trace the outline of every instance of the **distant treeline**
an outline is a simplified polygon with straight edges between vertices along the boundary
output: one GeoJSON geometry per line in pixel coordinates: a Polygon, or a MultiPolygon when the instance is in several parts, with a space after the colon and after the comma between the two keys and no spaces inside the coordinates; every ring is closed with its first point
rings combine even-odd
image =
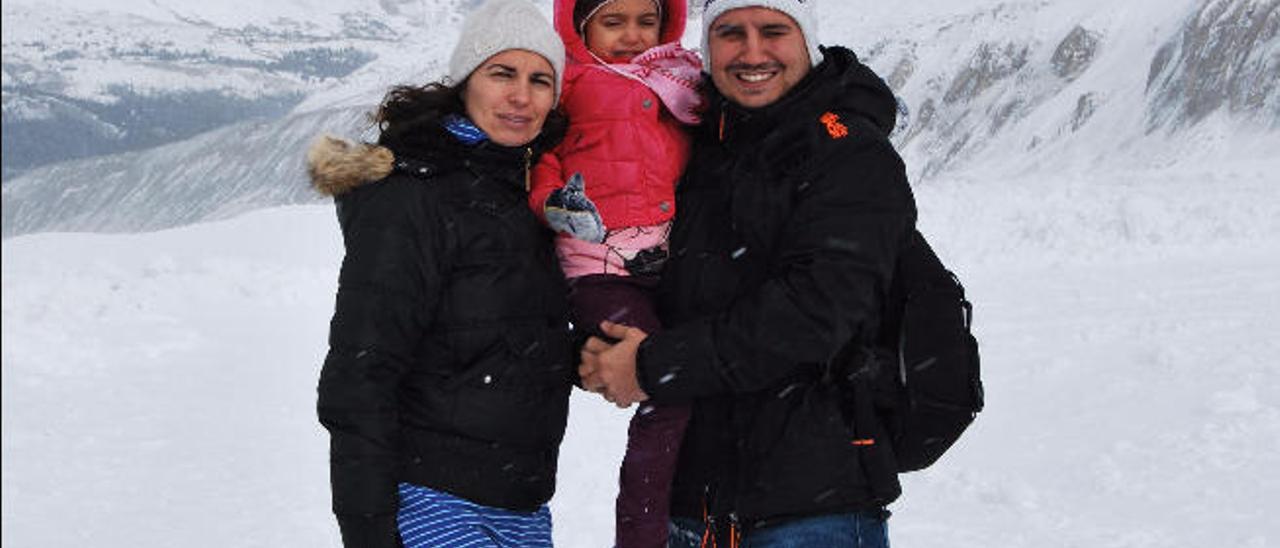
{"type": "MultiPolygon", "coordinates": [[[[185,51],[162,45],[158,46],[143,42],[128,48],[110,47],[104,51],[113,59],[131,59],[173,62],[189,62],[239,68],[248,68],[270,72],[292,73],[306,79],[343,78],[376,58],[372,53],[352,47],[337,48],[319,47],[286,51],[276,59],[246,59],[215,55],[205,48],[198,51],[185,51]]],[[[84,57],[83,53],[72,49],[63,49],[48,55],[47,59],[64,62],[84,57]]],[[[24,46],[43,50],[43,44],[37,41],[24,46]]]]}
{"type": "Polygon", "coordinates": [[[32,118],[11,116],[6,108],[2,125],[3,173],[5,179],[32,168],[51,163],[100,155],[148,148],[180,140],[232,123],[254,118],[275,117],[285,114],[303,99],[303,93],[294,93],[247,98],[216,90],[167,92],[139,92],[128,86],[116,85],[107,90],[117,101],[110,103],[99,103],[25,90],[6,89],[6,94],[25,94],[24,100],[50,115],[32,118]]]}

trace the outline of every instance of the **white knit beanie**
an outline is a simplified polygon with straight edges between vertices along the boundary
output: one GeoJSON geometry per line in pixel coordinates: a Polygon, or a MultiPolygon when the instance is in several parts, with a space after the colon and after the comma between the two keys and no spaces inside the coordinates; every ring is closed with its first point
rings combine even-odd
{"type": "Polygon", "coordinates": [[[787,14],[797,23],[804,37],[812,65],[817,66],[823,59],[818,40],[818,21],[815,11],[816,0],[704,0],[702,19],[703,29],[702,45],[704,71],[711,72],[709,41],[711,27],[715,20],[728,11],[741,8],[756,7],[768,8],[787,14]]]}
{"type": "Polygon", "coordinates": [[[489,0],[468,16],[449,62],[449,78],[455,84],[463,81],[486,60],[503,51],[513,49],[527,50],[543,56],[551,65],[555,73],[555,97],[559,99],[565,59],[565,52],[563,42],[548,21],[535,6],[526,0],[489,0]]]}

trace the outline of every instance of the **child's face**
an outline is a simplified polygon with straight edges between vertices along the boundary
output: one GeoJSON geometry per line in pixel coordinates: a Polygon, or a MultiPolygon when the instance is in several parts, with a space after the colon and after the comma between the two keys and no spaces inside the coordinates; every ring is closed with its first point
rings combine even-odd
{"type": "Polygon", "coordinates": [[[597,11],[586,23],[584,29],[584,38],[587,48],[594,54],[609,63],[628,62],[637,55],[657,45],[659,38],[661,21],[659,15],[657,5],[654,0],[613,0],[597,11]]]}

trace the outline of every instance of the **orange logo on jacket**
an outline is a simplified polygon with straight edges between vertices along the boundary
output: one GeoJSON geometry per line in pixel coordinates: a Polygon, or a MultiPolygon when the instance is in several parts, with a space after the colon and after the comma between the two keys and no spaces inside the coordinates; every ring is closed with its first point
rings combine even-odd
{"type": "Polygon", "coordinates": [[[828,112],[821,116],[820,121],[824,124],[829,135],[834,139],[840,139],[848,136],[849,132],[847,127],[840,122],[839,116],[831,112],[828,112]]]}

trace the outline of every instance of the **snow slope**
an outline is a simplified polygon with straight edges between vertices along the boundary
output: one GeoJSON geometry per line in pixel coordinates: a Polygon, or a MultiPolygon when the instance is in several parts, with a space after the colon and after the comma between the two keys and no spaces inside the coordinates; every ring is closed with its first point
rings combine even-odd
{"type": "MultiPolygon", "coordinates": [[[[982,177],[918,188],[923,227],[964,281],[976,306],[989,406],[959,445],[934,468],[908,477],[891,525],[894,546],[968,548],[1277,546],[1280,542],[1280,475],[1280,372],[1274,366],[1280,347],[1271,325],[1280,301],[1280,188],[1271,183],[1276,160],[1260,160],[1251,168],[1132,172],[1105,182],[1042,174],[1041,185],[982,177]]],[[[3,544],[7,546],[183,546],[200,547],[337,546],[336,529],[328,513],[326,437],[314,418],[314,387],[323,353],[341,249],[332,210],[326,206],[294,206],[257,211],[235,219],[134,236],[43,233],[3,241],[3,544]]],[[[560,488],[552,502],[557,545],[569,548],[609,546],[615,478],[629,413],[577,392],[562,453],[560,488]]]]}

